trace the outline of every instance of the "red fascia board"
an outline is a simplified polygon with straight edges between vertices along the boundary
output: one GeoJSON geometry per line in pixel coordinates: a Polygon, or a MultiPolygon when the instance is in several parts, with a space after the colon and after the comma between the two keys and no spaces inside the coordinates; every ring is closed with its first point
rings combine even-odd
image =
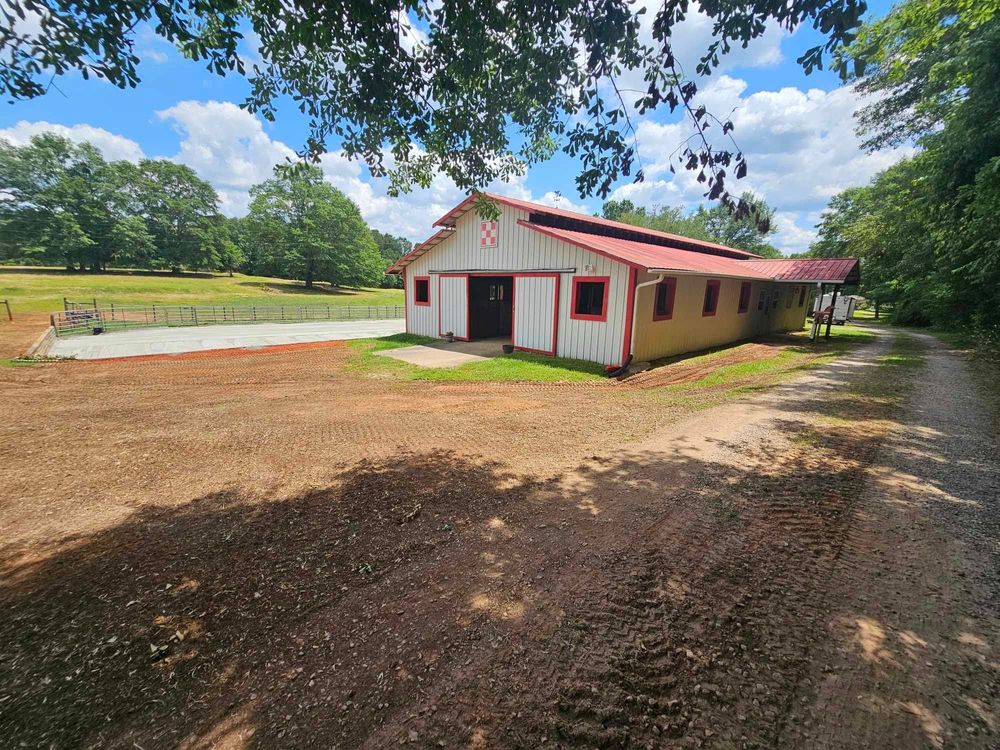
{"type": "MultiPolygon", "coordinates": [[[[645,228],[557,208],[490,193],[480,193],[487,198],[508,206],[529,212],[542,213],[602,226],[620,229],[713,250],[739,254],[747,258],[755,259],[761,257],[741,249],[729,247],[724,245],[645,228]]],[[[435,222],[434,226],[452,227],[456,221],[469,210],[477,197],[473,193],[435,222]]]]}
{"type": "Polygon", "coordinates": [[[691,273],[703,275],[724,276],[747,279],[772,280],[768,276],[747,266],[748,261],[709,255],[692,251],[588,234],[569,230],[541,226],[522,220],[520,225],[545,235],[568,243],[639,270],[668,273],[691,273]]]}
{"type": "Polygon", "coordinates": [[[433,247],[437,245],[452,234],[454,230],[450,228],[445,228],[440,230],[423,242],[415,246],[411,251],[400,258],[383,273],[388,275],[401,273],[403,268],[424,254],[433,247]]]}

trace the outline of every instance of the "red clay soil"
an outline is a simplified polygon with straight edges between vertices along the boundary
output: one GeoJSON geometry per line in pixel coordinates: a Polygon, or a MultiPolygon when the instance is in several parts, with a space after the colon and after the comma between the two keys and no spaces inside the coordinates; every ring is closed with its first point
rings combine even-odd
{"type": "Polygon", "coordinates": [[[17,314],[13,321],[7,321],[4,310],[0,314],[0,358],[13,358],[23,355],[28,349],[44,332],[48,324],[48,315],[43,313],[17,314]]]}
{"type": "MultiPolygon", "coordinates": [[[[352,379],[339,373],[345,348],[219,359],[15,369],[0,376],[8,413],[0,429],[0,734],[10,746],[179,747],[831,747],[996,747],[996,495],[996,437],[966,412],[927,411],[938,395],[921,387],[908,408],[854,386],[879,381],[879,345],[794,385],[679,419],[674,406],[658,406],[655,391],[460,384],[435,385],[352,379]],[[916,449],[952,464],[977,462],[962,478],[935,464],[932,486],[914,479],[916,449]],[[943,435],[959,429],[976,439],[949,443],[943,435]],[[828,414],[850,420],[850,429],[830,429],[828,414]]],[[[964,404],[976,395],[945,353],[934,350],[932,383],[947,376],[964,404]]]]}
{"type": "Polygon", "coordinates": [[[690,355],[656,362],[653,368],[629,377],[624,380],[629,386],[641,388],[652,388],[698,381],[721,367],[766,359],[770,358],[789,346],[789,341],[785,339],[780,341],[744,344],[729,350],[725,350],[716,356],[690,364],[684,361],[700,355],[690,355]]]}
{"type": "Polygon", "coordinates": [[[252,356],[256,354],[275,354],[295,352],[344,346],[346,341],[322,341],[272,345],[249,348],[237,348],[209,349],[183,353],[143,355],[126,357],[114,357],[97,360],[81,360],[81,363],[96,365],[111,363],[128,362],[134,364],[146,362],[167,361],[185,361],[207,359],[220,359],[234,357],[252,356]]]}

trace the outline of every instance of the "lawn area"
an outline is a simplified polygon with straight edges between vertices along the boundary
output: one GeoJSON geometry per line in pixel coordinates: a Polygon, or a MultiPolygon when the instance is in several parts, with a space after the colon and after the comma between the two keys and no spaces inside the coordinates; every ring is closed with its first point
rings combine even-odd
{"type": "Polygon", "coordinates": [[[25,313],[49,312],[63,309],[63,297],[76,301],[88,301],[96,298],[98,305],[146,305],[151,304],[176,305],[388,305],[403,304],[403,292],[399,289],[333,289],[325,284],[307,290],[303,282],[255,276],[200,273],[173,275],[168,272],[116,271],[96,274],[55,269],[0,267],[0,299],[9,299],[15,316],[25,313]]]}
{"type": "Polygon", "coordinates": [[[724,348],[696,356],[683,358],[638,376],[663,387],[659,397],[669,399],[681,396],[707,399],[704,405],[712,405],[724,394],[730,395],[757,390],[777,384],[807,370],[819,367],[861,345],[869,343],[875,338],[873,332],[851,325],[833,327],[830,340],[820,339],[814,343],[808,341],[808,328],[765,343],[751,342],[724,348]]]}
{"type": "Polygon", "coordinates": [[[380,377],[414,381],[508,382],[513,381],[552,382],[574,382],[604,379],[602,365],[593,362],[520,352],[450,368],[424,368],[387,357],[375,356],[374,352],[414,345],[436,343],[438,339],[403,333],[379,339],[359,339],[349,343],[358,353],[347,366],[347,371],[372,377],[380,377]]]}
{"type": "MultiPolygon", "coordinates": [[[[805,340],[806,332],[793,334],[787,342],[761,353],[761,344],[749,343],[727,347],[701,355],[683,358],[659,366],[639,376],[640,381],[650,380],[650,385],[659,385],[659,376],[679,373],[680,381],[669,384],[665,391],[672,393],[719,387],[746,387],[768,385],[808,368],[815,367],[844,354],[853,346],[869,342],[875,336],[869,331],[850,325],[834,327],[829,342],[822,340],[813,345],[805,340]],[[702,368],[710,371],[703,376],[684,377],[689,373],[698,373],[702,368]]],[[[507,382],[575,382],[604,380],[603,366],[592,362],[519,352],[452,368],[424,368],[387,357],[376,356],[375,352],[420,344],[432,344],[440,340],[405,333],[378,339],[362,339],[349,342],[356,353],[346,367],[347,371],[368,377],[416,381],[507,382]]]]}

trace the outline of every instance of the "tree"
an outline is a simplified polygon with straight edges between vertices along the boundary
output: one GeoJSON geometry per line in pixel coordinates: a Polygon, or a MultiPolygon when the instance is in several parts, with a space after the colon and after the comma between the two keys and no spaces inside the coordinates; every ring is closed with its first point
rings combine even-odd
{"type": "Polygon", "coordinates": [[[135,200],[140,212],[145,218],[148,230],[155,240],[158,251],[155,261],[157,267],[167,268],[176,273],[185,268],[207,270],[218,268],[219,262],[216,245],[206,235],[206,226],[217,214],[218,197],[211,185],[197,176],[189,167],[167,161],[146,159],[138,164],[138,181],[135,200]]]}
{"type": "Polygon", "coordinates": [[[995,0],[972,2],[968,0],[909,0],[896,6],[882,19],[861,26],[856,40],[836,53],[837,64],[846,70],[854,71],[859,91],[873,96],[874,101],[857,112],[859,130],[867,137],[866,146],[872,150],[906,143],[932,132],[972,95],[971,87],[981,82],[983,42],[1000,11],[1000,4],[995,0]]]}
{"type": "Polygon", "coordinates": [[[108,242],[111,255],[120,266],[142,268],[150,268],[156,265],[157,249],[156,242],[152,234],[148,230],[145,222],[141,216],[122,216],[114,222],[110,230],[108,242]]]}
{"type": "Polygon", "coordinates": [[[749,192],[744,192],[741,197],[742,203],[750,208],[746,216],[737,216],[719,205],[706,209],[701,205],[693,218],[704,226],[706,232],[714,241],[727,246],[742,249],[769,258],[781,257],[781,253],[766,241],[768,236],[774,233],[775,229],[773,225],[774,210],[768,206],[765,200],[749,192]]]}
{"type": "MultiPolygon", "coordinates": [[[[379,249],[383,269],[387,268],[412,249],[412,243],[407,239],[383,233],[373,229],[371,233],[374,240],[379,249]]],[[[403,283],[402,276],[398,274],[388,275],[384,274],[380,284],[384,288],[402,288],[403,283]]]]}
{"type": "Polygon", "coordinates": [[[278,166],[273,178],[251,188],[251,202],[248,220],[251,227],[259,227],[273,236],[275,252],[266,260],[270,271],[279,277],[303,279],[308,289],[317,281],[324,280],[334,285],[365,286],[378,284],[383,268],[379,251],[357,207],[341,192],[325,181],[319,168],[311,166],[295,169],[278,166]]]}
{"type": "Polygon", "coordinates": [[[767,257],[781,257],[781,253],[765,241],[767,237],[774,232],[771,222],[775,211],[762,199],[746,191],[741,197],[741,201],[748,206],[751,213],[743,216],[735,215],[720,205],[709,208],[701,206],[686,216],[679,207],[637,208],[630,200],[605,202],[602,212],[605,218],[612,218],[617,221],[703,241],[714,242],[755,253],[767,257]],[[753,216],[761,216],[764,220],[763,226],[753,216]]]}
{"type": "MultiPolygon", "coordinates": [[[[697,83],[684,75],[674,55],[672,32],[691,10],[688,0],[666,0],[653,13],[650,44],[642,42],[640,31],[644,8],[625,0],[580,0],[562,3],[405,0],[376,5],[358,0],[336,3],[211,0],[179,0],[169,3],[51,0],[11,0],[0,36],[0,92],[17,99],[43,95],[52,77],[73,70],[128,88],[139,83],[136,35],[147,27],[220,75],[246,72],[238,50],[242,27],[249,26],[260,40],[265,61],[248,73],[251,92],[246,106],[273,120],[280,99],[288,97],[310,118],[310,129],[302,153],[317,159],[334,139],[349,158],[363,158],[376,176],[388,174],[394,191],[429,183],[436,171],[451,177],[461,189],[474,189],[521,172],[525,165],[547,159],[559,148],[581,159],[582,169],[576,180],[580,193],[606,196],[619,178],[644,179],[636,152],[631,112],[644,113],[665,106],[686,112],[697,137],[676,154],[676,163],[697,173],[709,200],[718,200],[742,217],[748,208],[725,190],[729,172],[740,179],[748,167],[740,150],[728,140],[733,123],[720,121],[695,102],[697,83]],[[617,80],[627,70],[642,72],[646,90],[624,93],[617,80]],[[15,22],[26,12],[37,16],[37,31],[15,22]],[[719,131],[725,140],[712,144],[705,132],[719,131]]],[[[773,24],[789,29],[810,24],[824,36],[823,43],[805,51],[799,60],[807,72],[821,66],[834,50],[851,40],[867,5],[861,0],[703,0],[698,7],[712,19],[715,36],[696,65],[696,74],[710,74],[733,45],[745,46],[773,24]]]]}
{"type": "Polygon", "coordinates": [[[970,328],[1000,339],[1000,306],[996,305],[1000,268],[996,209],[1000,204],[1000,42],[1000,4],[936,0],[908,0],[883,19],[861,29],[856,46],[846,49],[844,59],[861,58],[876,62],[858,82],[860,89],[877,95],[874,103],[859,111],[859,126],[873,149],[917,137],[922,151],[876,176],[868,187],[849,190],[834,197],[819,226],[819,238],[810,251],[815,254],[857,254],[863,259],[862,292],[878,301],[892,302],[895,320],[906,323],[970,328]]]}
{"type": "Polygon", "coordinates": [[[619,200],[612,199],[604,202],[601,214],[603,218],[615,221],[621,221],[621,217],[633,214],[641,216],[645,214],[645,209],[641,207],[637,207],[632,201],[627,199],[619,200]]]}
{"type": "Polygon", "coordinates": [[[113,188],[108,185],[108,166],[96,149],[88,144],[77,145],[59,136],[43,134],[33,138],[27,146],[15,147],[0,139],[0,215],[5,229],[3,242],[5,256],[13,258],[25,255],[38,262],[64,264],[69,270],[89,264],[93,270],[100,270],[108,260],[104,239],[112,219],[104,201],[113,188]]]}

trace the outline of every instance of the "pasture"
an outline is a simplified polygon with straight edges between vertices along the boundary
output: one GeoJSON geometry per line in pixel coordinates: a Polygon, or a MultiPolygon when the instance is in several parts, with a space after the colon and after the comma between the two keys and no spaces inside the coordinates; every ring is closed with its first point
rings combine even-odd
{"type": "Polygon", "coordinates": [[[60,269],[0,266],[0,299],[8,298],[15,314],[47,312],[63,309],[63,298],[84,302],[96,299],[99,305],[112,302],[118,305],[255,305],[386,305],[403,304],[402,289],[363,289],[335,288],[320,282],[309,290],[303,282],[240,274],[206,273],[186,273],[175,275],[165,271],[112,271],[105,273],[69,272],[60,269]]]}

